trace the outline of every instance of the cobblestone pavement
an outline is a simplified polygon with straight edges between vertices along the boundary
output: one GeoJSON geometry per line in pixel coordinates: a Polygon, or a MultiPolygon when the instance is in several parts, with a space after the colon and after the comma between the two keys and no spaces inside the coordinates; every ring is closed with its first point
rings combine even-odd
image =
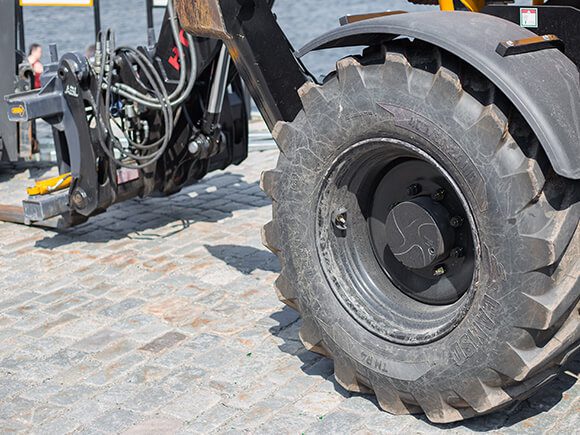
{"type": "MultiPolygon", "coordinates": [[[[579,387],[574,376],[580,361],[540,394],[510,410],[460,424],[433,426],[422,417],[394,416],[380,412],[373,397],[349,394],[334,382],[332,361],[304,350],[297,336],[300,322],[295,312],[279,303],[270,287],[279,270],[277,259],[262,247],[258,228],[270,218],[270,203],[257,186],[260,171],[274,165],[276,151],[254,152],[242,166],[218,173],[170,198],[137,199],[116,206],[82,226],[61,232],[0,223],[0,432],[71,433],[208,433],[212,432],[291,433],[431,433],[443,428],[455,433],[484,431],[578,433],[580,408],[579,387]]],[[[14,177],[26,179],[28,171],[14,177]]],[[[7,183],[1,190],[11,193],[7,183]]]]}

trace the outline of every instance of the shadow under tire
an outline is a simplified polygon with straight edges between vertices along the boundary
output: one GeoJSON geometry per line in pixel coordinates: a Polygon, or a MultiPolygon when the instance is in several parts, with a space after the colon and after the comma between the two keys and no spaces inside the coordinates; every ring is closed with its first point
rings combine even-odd
{"type": "Polygon", "coordinates": [[[522,118],[487,79],[446,52],[419,42],[400,41],[366,50],[363,56],[343,59],[322,86],[308,83],[299,92],[305,108],[292,123],[279,122],[273,133],[281,152],[276,169],[263,173],[262,187],[273,200],[273,220],[263,228],[263,243],[280,258],[282,271],[274,286],[281,300],[302,313],[303,324],[300,337],[307,348],[334,358],[336,380],[349,391],[374,392],[382,409],[395,414],[425,413],[432,422],[452,422],[491,412],[517,400],[524,400],[559,373],[560,367],[578,349],[580,337],[580,232],[578,226],[580,212],[579,183],[559,177],[552,171],[539,143],[522,118]],[[405,246],[412,236],[417,243],[405,246]],[[426,224],[415,228],[417,219],[426,224]]]}

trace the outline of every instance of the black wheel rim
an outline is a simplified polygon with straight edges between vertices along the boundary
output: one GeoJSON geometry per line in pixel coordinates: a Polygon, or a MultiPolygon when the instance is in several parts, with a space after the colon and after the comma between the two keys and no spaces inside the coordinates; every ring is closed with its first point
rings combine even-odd
{"type": "Polygon", "coordinates": [[[324,274],[332,290],[349,313],[365,328],[384,338],[397,343],[418,344],[434,341],[451,331],[463,318],[473,297],[472,286],[477,270],[478,251],[474,220],[464,196],[448,172],[432,157],[414,145],[396,139],[371,139],[351,146],[336,159],[325,175],[317,204],[317,251],[324,274]]]}

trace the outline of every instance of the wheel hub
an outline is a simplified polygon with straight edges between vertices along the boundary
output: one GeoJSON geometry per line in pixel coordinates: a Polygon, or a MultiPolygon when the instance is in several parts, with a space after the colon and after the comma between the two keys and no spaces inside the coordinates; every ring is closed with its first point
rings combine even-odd
{"type": "Polygon", "coordinates": [[[397,260],[410,269],[422,269],[436,265],[439,260],[445,257],[453,246],[454,240],[454,233],[451,227],[449,213],[443,206],[429,198],[421,197],[412,200],[403,202],[395,206],[387,216],[386,225],[387,234],[386,239],[388,246],[397,260]]]}
{"type": "Polygon", "coordinates": [[[316,235],[315,244],[322,269],[330,286],[338,299],[353,317],[368,330],[391,341],[402,344],[431,342],[444,335],[458,324],[473,296],[471,285],[475,273],[476,255],[474,221],[463,195],[451,177],[439,163],[417,146],[395,139],[380,138],[361,141],[344,150],[325,174],[317,203],[316,235]]]}

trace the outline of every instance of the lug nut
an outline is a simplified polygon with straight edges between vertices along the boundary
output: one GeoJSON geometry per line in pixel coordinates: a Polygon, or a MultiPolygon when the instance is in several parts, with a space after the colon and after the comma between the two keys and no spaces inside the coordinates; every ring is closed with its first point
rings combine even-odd
{"type": "Polygon", "coordinates": [[[343,208],[340,208],[333,213],[333,217],[332,219],[334,226],[338,229],[344,232],[347,228],[347,210],[343,208]]]}
{"type": "Polygon", "coordinates": [[[434,269],[433,274],[435,277],[439,277],[444,275],[446,273],[446,269],[444,265],[440,265],[434,269]]]}
{"type": "Polygon", "coordinates": [[[450,255],[453,258],[460,258],[464,256],[465,252],[464,248],[460,247],[456,247],[452,249],[450,255]]]}
{"type": "Polygon", "coordinates": [[[446,195],[446,192],[443,188],[439,189],[433,194],[432,195],[432,199],[439,202],[444,200],[446,195]]]}
{"type": "Polygon", "coordinates": [[[407,188],[407,192],[409,196],[414,196],[419,194],[422,190],[422,186],[419,184],[416,183],[411,185],[407,188]]]}
{"type": "Polygon", "coordinates": [[[450,223],[453,228],[458,228],[462,226],[464,221],[462,217],[458,216],[455,216],[450,219],[450,223]]]}

